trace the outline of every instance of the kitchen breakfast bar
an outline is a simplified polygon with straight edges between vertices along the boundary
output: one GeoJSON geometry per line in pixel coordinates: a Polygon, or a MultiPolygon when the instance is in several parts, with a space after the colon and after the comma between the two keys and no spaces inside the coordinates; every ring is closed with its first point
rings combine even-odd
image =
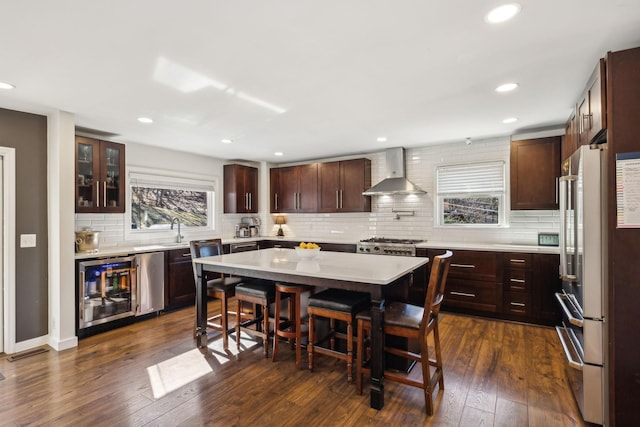
{"type": "Polygon", "coordinates": [[[383,383],[384,361],[384,301],[386,289],[405,280],[414,271],[428,262],[427,257],[403,257],[322,251],[312,259],[303,259],[292,249],[272,248],[268,249],[192,259],[198,274],[196,297],[197,344],[199,348],[207,348],[207,301],[206,282],[204,272],[215,272],[245,277],[327,288],[336,288],[370,293],[371,299],[371,317],[372,321],[371,340],[371,376],[370,407],[380,410],[384,405],[384,387],[383,383]]]}

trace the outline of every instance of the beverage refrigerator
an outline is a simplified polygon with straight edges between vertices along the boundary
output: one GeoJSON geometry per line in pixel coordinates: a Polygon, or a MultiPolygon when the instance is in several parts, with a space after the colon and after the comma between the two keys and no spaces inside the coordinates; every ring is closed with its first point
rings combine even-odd
{"type": "Polygon", "coordinates": [[[561,324],[556,329],[567,360],[566,369],[567,377],[585,421],[605,425],[608,417],[607,342],[607,305],[606,272],[607,266],[606,231],[607,223],[605,190],[606,164],[602,146],[582,146],[562,164],[562,176],[560,180],[560,273],[562,280],[562,291],[555,295],[563,314],[561,324]]]}
{"type": "Polygon", "coordinates": [[[136,256],[125,256],[127,257],[110,258],[84,261],[78,262],[78,326],[79,332],[87,328],[127,317],[134,316],[136,309],[136,290],[137,286],[136,261],[136,256]]]}

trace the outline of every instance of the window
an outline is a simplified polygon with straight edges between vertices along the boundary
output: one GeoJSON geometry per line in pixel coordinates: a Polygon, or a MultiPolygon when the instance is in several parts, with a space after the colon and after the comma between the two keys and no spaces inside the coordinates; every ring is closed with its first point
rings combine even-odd
{"type": "Polygon", "coordinates": [[[178,218],[183,230],[214,229],[214,218],[215,182],[181,177],[173,177],[149,173],[131,172],[129,178],[129,192],[128,196],[130,217],[128,219],[129,225],[128,229],[133,233],[150,232],[170,229],[172,220],[178,218]]]}
{"type": "Polygon", "coordinates": [[[439,226],[500,226],[505,225],[505,169],[504,162],[493,162],[443,166],[438,167],[436,172],[437,190],[437,220],[439,226]]]}

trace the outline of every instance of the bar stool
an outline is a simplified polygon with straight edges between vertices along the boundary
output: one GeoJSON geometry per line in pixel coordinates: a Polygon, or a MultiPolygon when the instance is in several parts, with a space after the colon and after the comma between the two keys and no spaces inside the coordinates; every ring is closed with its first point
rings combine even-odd
{"type": "MultiPolygon", "coordinates": [[[[444,255],[434,256],[424,307],[404,303],[394,302],[385,307],[384,334],[418,340],[420,349],[419,354],[409,351],[385,345],[384,352],[421,363],[422,378],[412,378],[407,373],[388,370],[384,371],[384,379],[424,389],[426,409],[427,415],[433,415],[434,411],[433,395],[437,383],[440,391],[444,391],[443,366],[438,327],[438,316],[444,297],[446,283],[451,259],[454,254],[450,251],[446,251],[444,255]],[[427,340],[429,335],[433,335],[435,358],[430,358],[427,340]]],[[[362,377],[364,373],[370,374],[370,369],[364,366],[364,342],[365,332],[371,330],[371,317],[369,311],[363,311],[356,315],[358,328],[357,349],[360,358],[357,365],[356,388],[358,394],[362,394],[362,377]]]]}
{"type": "Polygon", "coordinates": [[[309,328],[308,358],[309,370],[313,372],[314,353],[323,354],[347,361],[347,381],[352,383],[353,361],[353,343],[354,339],[353,326],[355,314],[367,308],[370,304],[370,295],[366,293],[336,289],[328,289],[310,297],[308,302],[309,328]],[[327,335],[319,339],[316,336],[315,321],[318,317],[329,318],[329,330],[327,335]],[[335,349],[335,339],[346,340],[346,353],[335,349]],[[336,321],[346,322],[346,334],[336,330],[336,321]],[[317,345],[325,342],[329,339],[329,348],[317,345]]]}
{"type": "Polygon", "coordinates": [[[312,293],[313,288],[309,286],[280,283],[276,283],[275,288],[276,292],[275,297],[275,312],[274,316],[275,320],[272,361],[276,362],[278,347],[278,337],[287,338],[296,349],[296,368],[300,370],[301,364],[301,341],[302,337],[308,337],[309,329],[303,330],[303,326],[309,323],[301,317],[301,295],[306,292],[312,293]],[[284,320],[281,319],[281,302],[282,298],[288,299],[288,319],[284,320]]]}
{"type": "MultiPolygon", "coordinates": [[[[221,313],[207,318],[207,326],[222,332],[224,350],[228,350],[228,331],[233,329],[229,327],[229,315],[236,316],[236,321],[240,321],[237,313],[228,309],[228,305],[229,299],[233,297],[235,293],[235,289],[238,284],[242,283],[242,279],[238,277],[230,277],[223,274],[218,274],[213,277],[207,277],[207,297],[219,299],[221,304],[221,313]]],[[[222,241],[219,239],[194,240],[190,242],[190,251],[192,259],[203,257],[219,255],[223,254],[222,247],[222,241]]],[[[199,286],[197,270],[193,263],[193,270],[196,286],[199,286]]],[[[196,336],[197,324],[194,329],[194,339],[196,336]]]]}
{"type": "Polygon", "coordinates": [[[268,341],[270,333],[269,328],[269,307],[275,300],[276,291],[273,282],[257,280],[242,283],[236,286],[235,293],[237,305],[237,313],[242,313],[243,303],[245,302],[253,305],[253,318],[245,321],[238,321],[235,328],[237,349],[239,353],[240,345],[241,331],[256,337],[263,339],[263,354],[266,359],[268,356],[268,341]]]}

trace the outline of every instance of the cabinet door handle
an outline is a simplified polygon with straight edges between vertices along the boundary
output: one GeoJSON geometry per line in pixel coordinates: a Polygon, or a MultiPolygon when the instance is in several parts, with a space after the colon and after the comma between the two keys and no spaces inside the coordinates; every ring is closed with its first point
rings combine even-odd
{"type": "Polygon", "coordinates": [[[274,195],[275,209],[275,211],[278,211],[278,195],[276,192],[274,195]]]}
{"type": "Polygon", "coordinates": [[[298,209],[297,208],[297,192],[294,192],[293,195],[294,200],[292,201],[294,202],[293,205],[294,210],[298,209]]]}
{"type": "Polygon", "coordinates": [[[99,192],[99,181],[96,181],[96,192],[95,197],[96,203],[96,207],[99,207],[99,199],[100,201],[99,192]]]}
{"type": "Polygon", "coordinates": [[[249,210],[252,210],[252,193],[248,193],[249,199],[249,210]]]}
{"type": "Polygon", "coordinates": [[[343,206],[343,190],[340,190],[340,207],[342,210],[343,206]]]}
{"type": "Polygon", "coordinates": [[[510,302],[510,305],[520,307],[525,307],[525,304],[524,303],[510,302]]]}
{"type": "Polygon", "coordinates": [[[455,291],[451,291],[450,294],[453,295],[467,297],[474,298],[476,295],[472,293],[459,292],[455,291]]]}
{"type": "Polygon", "coordinates": [[[189,252],[185,253],[184,254],[183,252],[182,257],[190,257],[191,255],[191,253],[189,252]]]}
{"type": "Polygon", "coordinates": [[[474,268],[477,266],[473,265],[465,264],[461,264],[451,263],[450,265],[451,267],[464,268],[474,268]]]}
{"type": "Polygon", "coordinates": [[[336,209],[339,209],[340,208],[339,199],[339,190],[336,190],[336,209]]]}
{"type": "Polygon", "coordinates": [[[523,259],[510,259],[510,262],[515,263],[524,263],[527,262],[523,259]]]}
{"type": "Polygon", "coordinates": [[[586,131],[591,130],[592,126],[592,120],[591,122],[592,114],[586,114],[582,116],[583,127],[582,125],[583,131],[586,131]],[[586,118],[586,127],[584,124],[586,118]]]}
{"type": "Polygon", "coordinates": [[[510,280],[511,282],[520,283],[525,283],[525,280],[520,279],[516,279],[512,278],[510,280]]]}
{"type": "Polygon", "coordinates": [[[107,205],[107,185],[106,181],[104,181],[103,186],[103,207],[106,207],[107,205]]]}

